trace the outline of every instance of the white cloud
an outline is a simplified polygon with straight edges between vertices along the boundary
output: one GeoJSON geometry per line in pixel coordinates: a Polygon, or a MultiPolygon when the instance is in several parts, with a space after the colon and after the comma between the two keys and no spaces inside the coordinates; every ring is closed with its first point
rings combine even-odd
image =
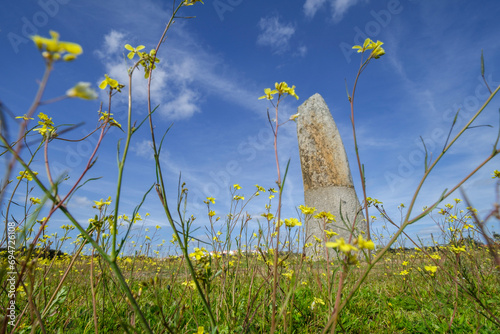
{"type": "Polygon", "coordinates": [[[198,98],[198,94],[192,90],[187,88],[183,88],[174,100],[169,101],[163,108],[164,112],[170,117],[168,118],[176,119],[189,118],[195,113],[200,111],[200,108],[196,104],[198,98]]]}
{"type": "Polygon", "coordinates": [[[135,143],[131,148],[131,150],[141,157],[148,158],[149,160],[153,160],[153,155],[152,142],[153,141],[144,139],[144,140],[135,143]]]}
{"type": "Polygon", "coordinates": [[[69,203],[69,206],[72,208],[79,208],[86,207],[90,208],[92,205],[93,204],[91,200],[84,196],[80,196],[76,195],[75,196],[74,195],[69,203]]]}
{"type": "MultiPolygon", "coordinates": [[[[195,94],[193,90],[184,88],[195,79],[195,67],[190,65],[196,62],[191,58],[174,58],[181,60],[175,61],[167,61],[160,56],[161,61],[153,73],[153,79],[151,82],[151,98],[153,106],[160,105],[159,110],[160,114],[169,119],[176,119],[176,120],[188,118],[201,109],[195,103],[199,101],[199,97],[195,94]]],[[[122,103],[128,103],[128,88],[129,82],[128,69],[132,66],[133,62],[124,58],[125,49],[123,47],[126,43],[127,34],[113,30],[104,37],[105,52],[100,51],[96,51],[96,53],[103,63],[107,74],[112,78],[118,80],[119,83],[126,85],[121,94],[116,95],[115,101],[122,103]]],[[[133,102],[145,104],[147,102],[148,94],[147,80],[145,80],[143,67],[139,66],[135,71],[132,78],[132,90],[133,102]]],[[[103,92],[103,101],[105,96],[106,92],[103,92]]]]}
{"type": "Polygon", "coordinates": [[[332,13],[334,21],[338,22],[342,19],[344,15],[351,6],[353,6],[358,3],[358,0],[334,0],[331,4],[333,13],[332,13]]]}
{"type": "Polygon", "coordinates": [[[106,50],[107,53],[110,54],[118,52],[123,46],[123,39],[125,38],[125,34],[122,33],[114,30],[112,30],[109,34],[105,36],[105,40],[104,42],[107,47],[106,50]]]}
{"type": "Polygon", "coordinates": [[[305,4],[304,5],[304,11],[306,16],[310,18],[314,17],[314,16],[319,9],[323,6],[326,1],[327,0],[306,0],[305,4]]]}
{"type": "Polygon", "coordinates": [[[306,0],[304,7],[304,12],[307,18],[313,18],[316,13],[325,3],[329,2],[332,12],[332,19],[336,22],[341,21],[344,15],[349,8],[357,4],[359,0],[306,0]]]}
{"type": "Polygon", "coordinates": [[[292,36],[295,32],[295,29],[292,24],[283,24],[279,22],[279,18],[276,16],[274,17],[261,18],[258,25],[261,31],[260,35],[258,36],[257,43],[259,45],[265,46],[269,46],[273,49],[273,53],[277,54],[281,54],[289,49],[289,42],[292,36]]]}
{"type": "MultiPolygon", "coordinates": [[[[158,114],[170,120],[188,119],[202,110],[201,104],[204,100],[204,96],[212,94],[251,110],[261,110],[255,97],[258,93],[245,88],[235,87],[234,82],[241,81],[224,68],[224,61],[218,56],[207,52],[188,34],[178,29],[178,36],[171,37],[167,57],[159,53],[160,62],[153,74],[151,90],[151,99],[153,106],[159,105],[158,114]]],[[[128,104],[128,77],[127,70],[133,64],[125,56],[128,51],[122,48],[135,32],[118,32],[113,30],[103,37],[103,45],[100,49],[106,51],[94,51],[104,65],[106,73],[112,78],[127,86],[122,92],[114,97],[115,103],[128,104]]],[[[143,110],[142,105],[139,109],[136,104],[144,105],[147,101],[147,83],[141,66],[134,73],[132,83],[134,108],[143,110]]],[[[105,92],[101,91],[101,100],[106,101],[107,97],[105,92]]],[[[115,107],[113,113],[120,118],[116,113],[120,109],[115,107]]],[[[104,75],[98,80],[97,84],[104,79],[104,75]]]]}

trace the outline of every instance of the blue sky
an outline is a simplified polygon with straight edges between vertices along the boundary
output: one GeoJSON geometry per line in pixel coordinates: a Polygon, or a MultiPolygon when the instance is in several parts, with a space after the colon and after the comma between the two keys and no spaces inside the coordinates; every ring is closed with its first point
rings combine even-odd
{"type": "MultiPolygon", "coordinates": [[[[156,121],[158,135],[174,123],[167,137],[163,157],[172,203],[177,195],[177,182],[180,171],[190,191],[188,213],[196,215],[200,238],[207,222],[204,200],[208,195],[216,198],[215,211],[222,216],[229,212],[230,186],[238,182],[242,187],[240,193],[249,198],[256,183],[267,188],[275,186],[276,173],[271,133],[266,114],[269,103],[256,99],[278,80],[295,86],[300,99],[287,98],[281,106],[282,118],[296,113],[297,107],[315,93],[320,93],[328,104],[344,142],[358,195],[362,196],[355,156],[344,79],[351,88],[361,58],[349,48],[367,38],[383,41],[386,55],[370,64],[360,79],[356,97],[355,114],[361,159],[365,165],[368,195],[382,201],[387,211],[397,218],[399,203],[408,204],[423,173],[421,135],[435,158],[444,144],[456,110],[461,109],[455,129],[461,128],[487,97],[480,75],[480,55],[483,48],[487,77],[493,90],[500,84],[500,68],[497,61],[500,55],[500,22],[496,17],[500,5],[494,0],[479,2],[406,0],[394,1],[320,0],[284,1],[208,0],[203,4],[183,8],[181,15],[197,17],[193,19],[177,19],[159,55],[161,61],[155,74],[152,90],[153,105],[159,105],[156,121]]],[[[60,32],[62,40],[79,43],[85,51],[73,63],[58,63],[47,88],[45,99],[59,96],[79,81],[90,82],[96,89],[106,73],[124,84],[127,80],[124,44],[145,45],[147,50],[154,48],[170,16],[172,5],[170,1],[96,1],[42,0],[5,3],[0,14],[0,42],[2,46],[0,72],[0,99],[17,117],[27,111],[43,73],[42,59],[28,36],[34,34],[48,36],[51,29],[60,32]]],[[[444,189],[452,187],[490,153],[498,132],[498,101],[496,97],[475,124],[493,126],[470,129],[430,176],[422,190],[414,212],[437,199],[444,189]]],[[[99,160],[88,176],[104,178],[78,191],[70,208],[83,223],[94,214],[91,201],[115,195],[116,165],[116,142],[125,135],[114,128],[108,135],[99,152],[99,160]]],[[[129,214],[155,180],[148,127],[143,127],[135,135],[126,168],[124,196],[120,213],[129,214]]],[[[291,159],[283,207],[284,217],[294,216],[296,207],[304,202],[295,124],[291,122],[280,128],[279,150],[282,167],[291,159]]],[[[75,139],[94,129],[100,102],[107,99],[102,90],[97,101],[66,100],[39,108],[58,124],[85,124],[64,137],[75,139]]],[[[50,146],[50,156],[57,171],[67,170],[71,176],[67,186],[81,173],[95,138],[78,144],[54,140],[50,146]]],[[[491,174],[499,165],[496,157],[465,185],[465,191],[483,216],[492,208],[497,193],[491,174]]],[[[157,238],[170,240],[171,233],[157,198],[151,193],[141,213],[151,212],[145,226],[162,226],[157,238]]],[[[137,73],[134,82],[134,119],[141,120],[146,114],[146,88],[141,73],[137,73]]],[[[409,227],[408,233],[426,238],[438,231],[433,220],[426,219],[409,227]]],[[[245,208],[255,218],[249,227],[254,229],[268,199],[261,195],[245,208]]],[[[112,112],[119,122],[125,123],[127,95],[123,93],[114,99],[112,112]]],[[[63,217],[55,215],[49,227],[49,233],[65,222],[63,217]]],[[[33,163],[34,170],[44,171],[42,156],[33,163]]]]}

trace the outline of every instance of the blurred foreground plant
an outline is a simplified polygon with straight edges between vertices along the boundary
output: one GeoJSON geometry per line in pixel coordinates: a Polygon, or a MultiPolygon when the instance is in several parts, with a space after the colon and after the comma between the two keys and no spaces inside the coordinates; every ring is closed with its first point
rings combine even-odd
{"type": "MultiPolygon", "coordinates": [[[[449,136],[442,150],[433,162],[429,156],[424,142],[423,144],[426,153],[424,164],[424,174],[415,192],[404,217],[399,225],[394,224],[398,230],[393,234],[383,249],[378,252],[373,259],[367,258],[369,264],[347,294],[342,299],[343,281],[347,274],[348,267],[344,266],[338,285],[335,307],[323,331],[324,334],[331,328],[332,333],[336,331],[339,315],[360,288],[375,264],[381,260],[407,227],[426,216],[442,202],[469,179],[482,167],[499,153],[498,143],[500,136],[500,132],[493,146],[493,151],[460,181],[449,190],[445,189],[439,198],[424,208],[423,212],[412,216],[412,211],[425,181],[437,164],[463,134],[469,129],[474,121],[483,111],[500,89],[499,85],[490,95],[486,101],[454,137],[449,136]]],[[[372,59],[377,59],[385,54],[385,50],[380,46],[384,43],[379,41],[375,42],[367,38],[362,46],[354,46],[362,56],[360,65],[351,94],[347,89],[347,95],[351,108],[351,119],[355,149],[364,198],[363,205],[365,212],[368,239],[371,240],[370,225],[370,216],[367,208],[371,202],[379,210],[388,221],[392,222],[385,212],[380,202],[375,202],[366,195],[366,177],[364,167],[360,158],[357,140],[354,113],[354,101],[358,80],[360,76],[372,59]],[[363,56],[365,52],[369,52],[368,57],[364,61],[363,56]]],[[[489,308],[485,308],[489,318],[500,326],[500,319],[493,314],[489,308]]],[[[458,112],[450,128],[450,136],[457,119],[458,112]]],[[[484,71],[483,59],[481,56],[482,71],[484,71]]],[[[434,267],[429,267],[430,272],[434,272],[434,267]]],[[[348,263],[348,256],[346,256],[344,263],[348,263]]]]}

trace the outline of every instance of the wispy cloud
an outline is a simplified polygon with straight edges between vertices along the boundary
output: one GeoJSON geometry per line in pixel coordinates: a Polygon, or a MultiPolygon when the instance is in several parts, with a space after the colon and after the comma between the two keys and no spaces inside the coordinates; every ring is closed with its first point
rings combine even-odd
{"type": "Polygon", "coordinates": [[[301,57],[305,57],[307,53],[308,50],[306,46],[300,46],[294,54],[296,56],[301,57]]]}
{"type": "MultiPolygon", "coordinates": [[[[177,36],[173,36],[170,42],[167,58],[159,54],[160,62],[153,74],[151,89],[151,96],[154,106],[159,105],[158,113],[170,120],[188,119],[196,113],[202,112],[202,105],[207,95],[214,95],[229,102],[236,103],[248,110],[257,110],[258,102],[255,97],[259,93],[248,88],[235,87],[234,83],[241,80],[229,69],[225,68],[224,60],[218,55],[211,54],[198,45],[191,35],[178,31],[177,36]]],[[[133,64],[124,56],[128,51],[123,48],[134,34],[134,31],[118,31],[112,30],[103,37],[103,46],[95,53],[103,64],[106,73],[112,78],[128,86],[128,70],[133,64]]],[[[142,68],[138,68],[138,72],[134,73],[132,85],[133,89],[134,103],[145,104],[147,100],[147,82],[144,78],[142,68]]],[[[115,97],[118,103],[127,103],[128,97],[126,90],[115,97]]],[[[105,100],[104,91],[102,99],[105,100]]],[[[301,50],[301,55],[306,51],[301,50]]]]}
{"type": "Polygon", "coordinates": [[[328,0],[306,0],[306,1],[303,7],[304,8],[304,12],[307,17],[312,18],[316,13],[327,1],[328,0]]]}
{"type": "Polygon", "coordinates": [[[149,160],[153,160],[153,156],[152,152],[153,152],[152,146],[153,148],[152,142],[151,140],[143,139],[143,140],[139,142],[135,142],[135,144],[131,146],[131,150],[137,154],[137,156],[139,156],[145,158],[149,160]]]}
{"type": "Polygon", "coordinates": [[[84,196],[74,195],[69,203],[69,207],[73,209],[79,209],[84,208],[88,209],[92,207],[93,203],[88,197],[84,196]]]}
{"type": "MultiPolygon", "coordinates": [[[[106,72],[110,77],[127,86],[120,94],[116,95],[115,100],[120,103],[125,103],[129,100],[127,92],[129,83],[128,69],[132,66],[132,62],[125,58],[125,52],[124,45],[127,44],[128,38],[131,32],[123,32],[112,30],[105,35],[102,47],[95,53],[102,62],[106,72]]],[[[154,101],[158,101],[162,104],[167,102],[165,100],[166,96],[165,91],[168,77],[164,66],[158,66],[154,73],[154,79],[151,86],[151,96],[154,101]]],[[[141,66],[134,73],[132,81],[133,95],[136,102],[143,103],[147,101],[148,92],[147,87],[147,82],[144,78],[141,66]]]]}
{"type": "Polygon", "coordinates": [[[166,105],[163,110],[174,119],[189,118],[195,113],[200,111],[200,109],[197,105],[198,96],[195,91],[185,87],[184,86],[181,90],[179,95],[173,100],[169,101],[166,105]]]}
{"type": "Polygon", "coordinates": [[[274,54],[282,54],[290,49],[289,43],[291,38],[295,32],[295,27],[291,24],[281,23],[278,16],[274,16],[270,17],[263,18],[259,21],[258,25],[261,31],[257,39],[257,44],[264,46],[270,46],[274,54]]]}
{"type": "Polygon", "coordinates": [[[332,14],[332,19],[336,22],[341,21],[344,15],[348,10],[351,7],[357,4],[360,0],[306,0],[303,8],[305,13],[306,17],[310,18],[314,17],[317,12],[325,3],[329,3],[331,8],[332,14]]]}
{"type": "Polygon", "coordinates": [[[104,36],[104,45],[107,47],[102,49],[106,50],[104,52],[100,51],[100,54],[103,55],[105,54],[110,55],[123,51],[123,44],[122,44],[126,34],[113,30],[108,34],[104,36]]]}

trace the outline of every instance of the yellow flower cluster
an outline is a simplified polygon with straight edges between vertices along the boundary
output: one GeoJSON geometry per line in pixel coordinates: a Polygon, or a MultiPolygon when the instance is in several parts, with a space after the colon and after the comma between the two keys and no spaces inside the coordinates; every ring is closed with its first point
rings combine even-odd
{"type": "MultiPolygon", "coordinates": [[[[334,242],[328,242],[327,241],[326,246],[330,248],[336,248],[342,252],[347,255],[352,251],[357,251],[359,250],[355,246],[348,243],[343,239],[345,238],[339,238],[334,242]]],[[[373,250],[374,248],[374,243],[370,240],[365,240],[361,234],[360,234],[357,239],[356,238],[354,242],[359,248],[360,249],[369,249],[373,250]]]]}
{"type": "Polygon", "coordinates": [[[204,4],[202,0],[184,0],[183,5],[184,6],[189,6],[193,5],[198,2],[202,2],[200,3],[204,4]]]}
{"type": "Polygon", "coordinates": [[[313,216],[313,217],[317,219],[324,219],[330,222],[331,221],[336,221],[335,216],[329,212],[325,212],[323,211],[313,216]]]}
{"type": "Polygon", "coordinates": [[[271,88],[266,88],[264,91],[265,95],[260,97],[259,98],[259,99],[263,99],[272,100],[275,94],[278,94],[279,96],[280,97],[286,94],[295,97],[298,101],[299,97],[296,95],[295,90],[295,86],[289,87],[286,82],[282,82],[280,83],[276,82],[275,85],[275,89],[273,90],[269,89],[271,88]]]}
{"type": "Polygon", "coordinates": [[[41,200],[39,198],[35,197],[30,197],[30,201],[33,205],[40,204],[41,202],[41,200]]]}
{"type": "Polygon", "coordinates": [[[256,184],[255,186],[257,189],[255,196],[256,194],[256,196],[259,195],[259,192],[264,192],[266,191],[264,187],[263,189],[263,187],[256,184]]]}
{"type": "Polygon", "coordinates": [[[110,205],[111,203],[111,197],[108,197],[106,201],[105,201],[102,199],[101,199],[98,201],[94,201],[95,205],[92,207],[100,210],[101,210],[102,207],[106,205],[110,205]]]}
{"type": "Polygon", "coordinates": [[[40,112],[38,116],[40,120],[38,123],[40,127],[33,129],[33,131],[38,132],[45,138],[52,138],[57,137],[56,130],[53,123],[52,118],[50,118],[45,114],[40,112]]]}
{"type": "Polygon", "coordinates": [[[119,92],[121,92],[121,88],[126,87],[123,85],[118,83],[118,81],[109,77],[106,73],[105,75],[105,79],[100,83],[99,88],[104,90],[109,85],[111,90],[115,89],[119,92]]]}
{"type": "Polygon", "coordinates": [[[385,50],[380,46],[383,44],[381,41],[373,42],[371,39],[367,38],[364,43],[363,46],[356,45],[351,48],[359,50],[356,52],[360,53],[364,53],[367,50],[372,50],[371,54],[370,54],[369,58],[373,58],[377,59],[381,57],[381,56],[385,54],[385,50]]]}
{"type": "Polygon", "coordinates": [[[195,249],[194,247],[194,252],[193,252],[188,255],[192,258],[194,258],[199,261],[201,258],[205,257],[208,253],[208,252],[205,248],[201,248],[201,249],[196,247],[195,249]]]}
{"type": "Polygon", "coordinates": [[[97,99],[97,93],[90,86],[91,84],[87,82],[78,82],[73,88],[69,89],[66,93],[67,96],[73,98],[79,98],[89,100],[97,99]]]}
{"type": "Polygon", "coordinates": [[[334,236],[339,234],[335,232],[330,230],[324,230],[324,232],[325,232],[328,239],[330,239],[334,236]]]}
{"type": "Polygon", "coordinates": [[[452,245],[450,246],[449,247],[450,251],[456,254],[458,254],[462,252],[466,252],[466,250],[464,246],[460,247],[457,247],[452,245]]]}
{"type": "Polygon", "coordinates": [[[50,31],[51,39],[42,37],[37,35],[31,37],[37,47],[42,53],[43,57],[50,61],[56,61],[61,59],[61,58],[65,61],[70,61],[75,59],[77,55],[81,54],[83,51],[79,44],[69,42],[59,41],[59,33],[54,31],[50,31]]]}
{"type": "Polygon", "coordinates": [[[299,208],[303,214],[308,215],[312,214],[317,210],[313,207],[309,207],[304,205],[300,205],[299,208]]]}
{"type": "Polygon", "coordinates": [[[340,250],[342,252],[346,254],[350,253],[352,251],[358,251],[358,249],[354,246],[348,243],[343,239],[345,238],[337,238],[335,242],[328,242],[326,243],[326,247],[332,248],[336,248],[340,250]]]}
{"type": "Polygon", "coordinates": [[[302,223],[296,218],[292,218],[288,219],[285,219],[284,221],[286,226],[291,228],[292,227],[298,226],[302,226],[302,223]]]}
{"type": "Polygon", "coordinates": [[[366,198],[366,199],[368,206],[374,205],[376,206],[380,204],[384,204],[376,199],[369,197],[366,198]]]}
{"type": "Polygon", "coordinates": [[[424,269],[429,272],[431,273],[432,276],[437,270],[437,266],[424,266],[424,269]]]}
{"type": "MultiPolygon", "coordinates": [[[[27,181],[31,181],[33,180],[32,176],[27,172],[29,171],[20,171],[18,176],[17,177],[18,180],[25,179],[29,180],[27,181]]],[[[35,175],[39,174],[37,173],[39,172],[31,172],[35,175]]]]}
{"type": "Polygon", "coordinates": [[[110,126],[114,126],[120,128],[121,130],[121,124],[115,120],[112,116],[113,115],[112,113],[104,112],[99,111],[98,113],[100,114],[99,121],[103,122],[107,122],[110,126]]]}
{"type": "Polygon", "coordinates": [[[275,216],[271,213],[264,213],[260,215],[265,218],[269,221],[273,219],[274,217],[275,216]]]}
{"type": "Polygon", "coordinates": [[[204,201],[205,204],[209,204],[210,203],[215,204],[215,198],[211,197],[207,197],[206,201],[204,201]]]}

